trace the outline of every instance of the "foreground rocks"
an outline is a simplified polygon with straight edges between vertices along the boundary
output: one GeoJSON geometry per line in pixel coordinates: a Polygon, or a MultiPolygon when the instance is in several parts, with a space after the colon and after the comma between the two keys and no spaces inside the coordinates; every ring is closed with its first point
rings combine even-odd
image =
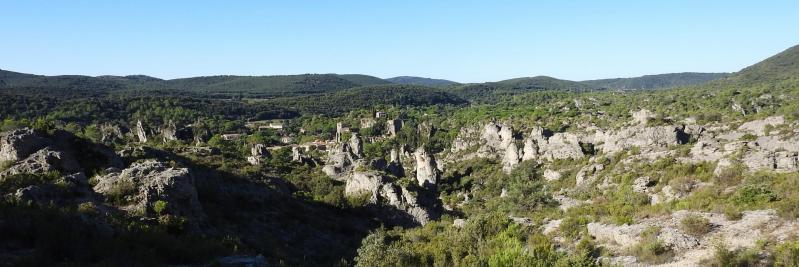
{"type": "Polygon", "coordinates": [[[205,214],[198,199],[193,177],[187,168],[178,168],[170,167],[165,163],[152,160],[138,162],[123,170],[110,170],[109,174],[97,178],[98,183],[94,186],[94,190],[113,202],[123,205],[125,210],[150,216],[155,216],[159,215],[156,209],[156,201],[165,201],[166,208],[163,212],[173,215],[186,217],[195,222],[205,219],[205,214]]]}
{"type": "Polygon", "coordinates": [[[677,211],[668,216],[645,219],[639,223],[631,225],[612,225],[594,222],[587,225],[588,232],[602,246],[610,250],[618,256],[610,261],[623,262],[623,266],[636,266],[640,264],[634,257],[624,255],[632,247],[641,242],[641,234],[649,228],[657,229],[657,238],[668,248],[675,252],[675,257],[669,262],[661,266],[700,266],[701,261],[713,257],[715,253],[715,246],[720,242],[730,250],[751,248],[757,245],[758,241],[765,240],[776,242],[783,242],[794,236],[799,226],[799,221],[795,220],[787,221],[779,218],[774,210],[756,210],[744,212],[742,218],[738,220],[727,220],[723,214],[683,211],[677,211]],[[710,226],[710,232],[701,236],[694,236],[681,231],[681,221],[688,216],[700,216],[709,220],[710,226]]]}

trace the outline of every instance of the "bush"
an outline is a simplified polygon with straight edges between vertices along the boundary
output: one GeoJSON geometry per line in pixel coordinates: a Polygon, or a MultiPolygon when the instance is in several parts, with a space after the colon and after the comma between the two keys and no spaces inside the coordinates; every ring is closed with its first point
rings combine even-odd
{"type": "Polygon", "coordinates": [[[636,245],[632,247],[630,253],[642,262],[650,264],[659,264],[667,262],[673,257],[674,253],[670,248],[664,245],[662,241],[658,240],[657,236],[659,235],[660,229],[656,227],[650,227],[641,233],[641,241],[636,245]]]}
{"type": "Polygon", "coordinates": [[[774,201],[778,199],[777,195],[766,185],[761,184],[759,185],[745,185],[738,189],[732,197],[732,201],[736,204],[743,207],[753,207],[765,204],[774,201]]]}
{"type": "Polygon", "coordinates": [[[162,200],[157,200],[159,201],[155,201],[153,205],[153,209],[157,215],[162,215],[165,213],[168,206],[168,204],[167,202],[162,200]]]}
{"type": "Polygon", "coordinates": [[[12,166],[14,162],[12,161],[0,161],[0,172],[4,171],[11,167],[12,166]]]}
{"type": "Polygon", "coordinates": [[[775,262],[776,266],[799,266],[799,240],[794,242],[788,242],[777,246],[774,254],[775,262]]]}
{"type": "Polygon", "coordinates": [[[736,266],[757,266],[759,259],[758,253],[753,250],[729,250],[722,243],[715,246],[715,253],[713,258],[707,259],[700,262],[700,265],[705,266],[719,267],[736,266]]]}
{"type": "Polygon", "coordinates": [[[108,201],[113,204],[118,205],[124,205],[129,204],[129,200],[126,196],[136,193],[136,187],[133,181],[125,179],[121,179],[115,183],[111,189],[107,192],[106,196],[108,201]]]}
{"type": "Polygon", "coordinates": [[[698,215],[689,215],[682,219],[681,224],[681,229],[686,233],[694,236],[699,237],[708,233],[711,231],[711,225],[708,219],[698,215]]]}

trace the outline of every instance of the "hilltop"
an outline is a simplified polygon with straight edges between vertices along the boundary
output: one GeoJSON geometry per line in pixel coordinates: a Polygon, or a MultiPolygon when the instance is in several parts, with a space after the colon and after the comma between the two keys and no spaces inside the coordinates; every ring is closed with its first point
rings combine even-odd
{"type": "Polygon", "coordinates": [[[399,76],[395,77],[386,79],[384,79],[390,82],[398,84],[420,85],[429,86],[440,86],[455,85],[460,84],[453,81],[442,79],[436,79],[420,77],[410,76],[399,76]]]}
{"type": "Polygon", "coordinates": [[[598,88],[625,90],[645,90],[673,88],[701,84],[710,81],[720,79],[729,76],[729,73],[704,73],[686,72],[684,73],[676,73],[652,75],[646,75],[638,77],[628,78],[618,78],[594,80],[581,81],[581,83],[589,85],[598,88]]]}

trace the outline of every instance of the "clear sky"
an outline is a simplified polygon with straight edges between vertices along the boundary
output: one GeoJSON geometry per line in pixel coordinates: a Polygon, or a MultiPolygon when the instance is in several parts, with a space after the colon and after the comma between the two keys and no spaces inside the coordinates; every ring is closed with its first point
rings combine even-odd
{"type": "Polygon", "coordinates": [[[707,72],[729,72],[738,70],[799,43],[799,1],[488,1],[378,0],[370,1],[326,0],[246,1],[75,1],[0,0],[0,69],[47,75],[64,74],[104,75],[144,74],[164,78],[172,78],[219,74],[256,75],[316,73],[362,73],[384,78],[403,75],[443,78],[464,82],[491,81],[524,76],[547,75],[565,79],[578,80],[688,71],[707,72]]]}

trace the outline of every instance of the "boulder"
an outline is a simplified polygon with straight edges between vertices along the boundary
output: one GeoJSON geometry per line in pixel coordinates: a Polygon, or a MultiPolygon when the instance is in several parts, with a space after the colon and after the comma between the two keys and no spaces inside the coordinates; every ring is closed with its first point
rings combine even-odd
{"type": "Polygon", "coordinates": [[[632,187],[634,192],[645,193],[649,190],[650,187],[654,185],[655,180],[654,182],[649,176],[641,176],[643,177],[636,178],[633,183],[632,187]]]}
{"type": "Polygon", "coordinates": [[[260,165],[264,159],[270,158],[270,154],[267,148],[264,144],[256,144],[251,147],[251,155],[247,157],[247,161],[253,165],[260,165]]]}
{"type": "Polygon", "coordinates": [[[544,170],[543,176],[546,181],[553,181],[560,180],[561,176],[561,173],[550,169],[545,169],[547,170],[544,170]]]}
{"type": "Polygon", "coordinates": [[[355,172],[346,180],[345,191],[345,195],[354,196],[361,194],[370,194],[370,203],[377,203],[380,190],[384,183],[384,179],[383,176],[376,172],[355,172]]]}
{"type": "Polygon", "coordinates": [[[577,135],[570,133],[556,133],[548,138],[542,140],[543,142],[538,143],[540,155],[541,153],[544,158],[549,160],[562,159],[580,159],[585,156],[580,145],[580,139],[577,135]]]}
{"type": "Polygon", "coordinates": [[[26,173],[44,174],[49,172],[58,171],[66,173],[76,172],[81,168],[77,161],[73,158],[71,154],[53,150],[51,148],[47,147],[32,154],[25,159],[14,164],[6,170],[0,172],[0,179],[12,175],[26,173]]]}
{"type": "Polygon", "coordinates": [[[522,161],[533,160],[539,159],[538,158],[539,154],[538,153],[539,148],[537,143],[531,138],[529,138],[525,140],[523,149],[522,154],[522,161]]]}
{"type": "Polygon", "coordinates": [[[147,216],[157,216],[154,206],[157,201],[163,201],[167,203],[165,213],[188,218],[190,222],[196,222],[204,220],[206,216],[198,199],[193,177],[188,168],[173,168],[162,162],[150,160],[136,163],[121,171],[113,171],[106,175],[97,178],[98,182],[94,187],[95,191],[107,197],[124,197],[128,202],[130,210],[134,212],[142,212],[147,216]]]}
{"type": "Polygon", "coordinates": [[[686,144],[690,136],[683,131],[681,127],[671,126],[645,127],[637,126],[623,128],[619,131],[603,132],[597,132],[594,139],[598,143],[603,143],[599,148],[606,154],[618,152],[636,147],[640,148],[644,152],[666,149],[670,145],[686,144]]]}
{"type": "Polygon", "coordinates": [[[504,156],[502,160],[503,165],[503,169],[506,173],[510,173],[520,162],[521,158],[520,156],[520,152],[515,142],[511,142],[506,149],[504,156]]]}
{"type": "Polygon", "coordinates": [[[641,125],[646,125],[649,120],[655,118],[655,114],[650,111],[646,109],[642,109],[636,112],[632,112],[631,111],[634,122],[641,125]]]}
{"type": "Polygon", "coordinates": [[[586,185],[592,181],[596,178],[596,174],[604,169],[604,164],[592,164],[584,167],[580,169],[576,175],[576,186],[581,186],[586,185]]]}
{"type": "Polygon", "coordinates": [[[360,137],[358,133],[353,133],[349,141],[350,148],[353,155],[357,158],[362,158],[363,156],[363,142],[360,137]]]}
{"type": "Polygon", "coordinates": [[[138,120],[136,126],[136,135],[141,143],[146,143],[148,140],[147,133],[141,120],[138,120]]]}
{"type": "Polygon", "coordinates": [[[0,162],[7,161],[15,161],[26,158],[26,157],[51,143],[49,140],[36,133],[33,129],[27,128],[23,128],[1,133],[0,134],[0,162]]]}
{"type": "Polygon", "coordinates": [[[355,160],[350,152],[348,144],[341,144],[334,147],[329,151],[325,166],[323,166],[322,171],[334,180],[345,181],[350,172],[354,169],[355,160]]]}
{"type": "Polygon", "coordinates": [[[419,146],[414,154],[416,170],[415,169],[417,182],[421,186],[427,184],[433,185],[437,183],[438,173],[437,165],[433,156],[426,151],[423,146],[419,146]]]}
{"type": "Polygon", "coordinates": [[[784,124],[785,120],[783,116],[773,116],[764,119],[747,122],[738,127],[738,130],[748,132],[754,134],[758,136],[762,136],[766,135],[766,126],[778,126],[784,124]]]}
{"type": "Polygon", "coordinates": [[[176,141],[178,140],[177,133],[178,129],[176,125],[173,121],[170,120],[167,124],[163,126],[160,130],[162,138],[162,143],[166,143],[170,141],[176,141]]]}
{"type": "Polygon", "coordinates": [[[101,138],[101,142],[105,144],[110,144],[119,141],[124,140],[124,136],[120,127],[109,123],[105,123],[100,126],[101,138]]]}

